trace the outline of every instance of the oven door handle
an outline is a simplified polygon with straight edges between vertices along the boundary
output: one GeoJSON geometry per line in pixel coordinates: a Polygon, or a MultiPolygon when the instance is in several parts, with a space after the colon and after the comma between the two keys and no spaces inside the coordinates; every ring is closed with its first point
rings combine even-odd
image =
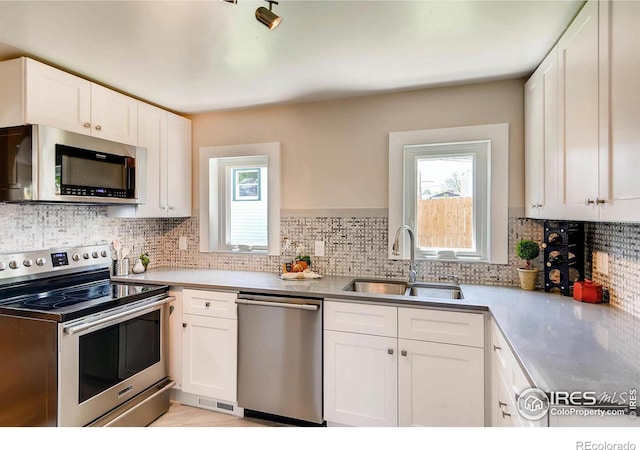
{"type": "Polygon", "coordinates": [[[107,323],[114,322],[125,317],[149,310],[155,309],[157,306],[166,304],[176,299],[173,297],[167,297],[152,303],[143,305],[141,306],[116,313],[111,314],[89,322],[79,324],[74,326],[66,327],[63,330],[65,334],[72,335],[107,323]]]}

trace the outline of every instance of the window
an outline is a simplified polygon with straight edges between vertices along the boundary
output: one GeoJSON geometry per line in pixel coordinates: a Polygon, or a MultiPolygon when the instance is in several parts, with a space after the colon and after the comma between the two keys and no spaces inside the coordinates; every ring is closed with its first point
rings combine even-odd
{"type": "Polygon", "coordinates": [[[279,254],[279,212],[279,143],[268,143],[214,147],[204,147],[200,149],[200,252],[223,251],[234,251],[279,254]]]}
{"type": "Polygon", "coordinates": [[[268,244],[268,158],[264,156],[248,156],[250,157],[218,158],[217,163],[219,172],[218,181],[218,186],[211,186],[212,191],[210,195],[219,195],[219,205],[224,205],[224,208],[219,208],[218,220],[219,242],[218,248],[231,251],[236,250],[259,250],[266,251],[268,244]]]}
{"type": "MultiPolygon", "coordinates": [[[[486,125],[389,133],[389,258],[398,259],[392,248],[397,229],[404,224],[411,226],[415,231],[416,258],[506,264],[508,260],[508,124],[486,125]]],[[[409,241],[403,233],[402,259],[409,256],[409,241]]]]}
{"type": "Polygon", "coordinates": [[[487,252],[487,241],[486,236],[488,212],[488,197],[487,182],[489,141],[405,146],[404,151],[404,188],[405,196],[404,223],[409,225],[414,229],[416,240],[416,253],[419,258],[436,257],[451,259],[461,257],[483,259],[487,252]]]}

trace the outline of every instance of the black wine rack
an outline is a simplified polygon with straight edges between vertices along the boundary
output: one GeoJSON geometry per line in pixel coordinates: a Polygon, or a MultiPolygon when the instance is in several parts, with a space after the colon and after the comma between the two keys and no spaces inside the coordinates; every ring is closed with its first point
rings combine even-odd
{"type": "Polygon", "coordinates": [[[557,221],[544,221],[544,241],[542,245],[544,254],[544,286],[546,292],[560,292],[566,296],[571,296],[573,292],[573,283],[584,279],[585,268],[584,259],[584,224],[575,222],[557,221]]]}

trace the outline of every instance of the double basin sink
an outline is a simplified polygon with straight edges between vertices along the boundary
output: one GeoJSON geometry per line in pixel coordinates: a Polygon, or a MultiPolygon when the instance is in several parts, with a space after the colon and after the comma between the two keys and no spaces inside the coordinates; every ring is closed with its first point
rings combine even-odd
{"type": "Polygon", "coordinates": [[[459,286],[453,284],[429,283],[418,282],[412,283],[396,280],[362,279],[355,279],[342,289],[345,291],[392,295],[402,295],[412,297],[420,297],[446,299],[462,299],[463,295],[459,286]]]}

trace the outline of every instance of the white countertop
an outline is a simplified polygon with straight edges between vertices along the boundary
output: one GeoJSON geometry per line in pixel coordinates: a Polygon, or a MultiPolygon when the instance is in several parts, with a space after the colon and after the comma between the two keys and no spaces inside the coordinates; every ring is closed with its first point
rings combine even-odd
{"type": "Polygon", "coordinates": [[[154,269],[142,274],[112,278],[118,281],[138,282],[208,289],[221,289],[242,292],[265,293],[339,299],[345,301],[362,301],[413,307],[418,306],[441,307],[471,310],[489,311],[501,329],[524,370],[534,385],[546,391],[590,391],[612,393],[626,392],[630,389],[640,387],[640,319],[607,304],[588,304],[575,301],[570,297],[538,291],[525,291],[518,288],[483,285],[461,284],[464,298],[460,300],[420,298],[392,295],[365,294],[341,290],[355,277],[328,276],[316,280],[284,281],[272,273],[182,268],[154,269]]]}

